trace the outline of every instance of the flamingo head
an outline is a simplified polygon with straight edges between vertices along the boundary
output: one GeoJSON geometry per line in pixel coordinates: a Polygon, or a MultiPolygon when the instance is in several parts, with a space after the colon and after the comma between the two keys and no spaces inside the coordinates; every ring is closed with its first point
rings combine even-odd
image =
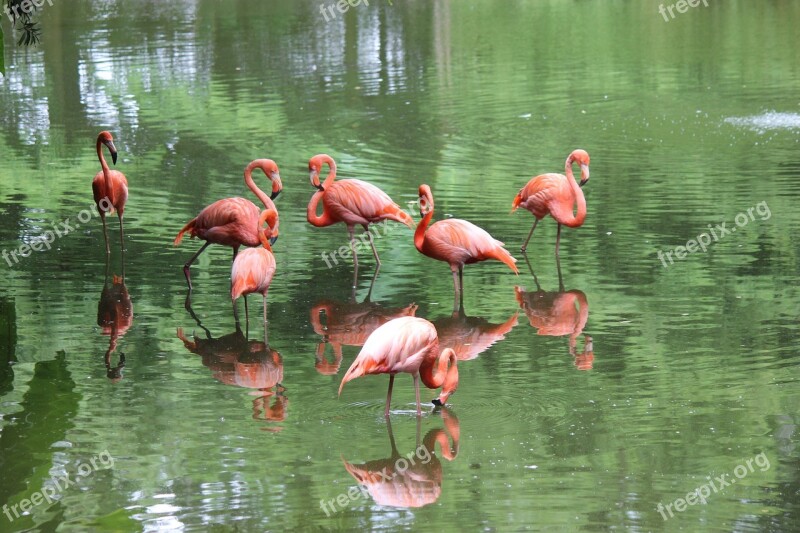
{"type": "Polygon", "coordinates": [[[432,401],[433,405],[438,406],[444,406],[451,395],[455,393],[458,387],[459,381],[459,376],[457,366],[457,356],[454,350],[450,348],[447,348],[442,352],[441,357],[447,357],[450,365],[448,370],[442,387],[442,391],[438,397],[432,401]]]}
{"type": "Polygon", "coordinates": [[[580,149],[575,149],[570,155],[567,160],[567,165],[565,166],[571,167],[572,163],[576,163],[580,165],[581,171],[581,179],[579,183],[581,187],[589,181],[589,175],[590,177],[589,168],[590,158],[588,153],[584,150],[580,149]]]}
{"type": "Polygon", "coordinates": [[[270,198],[273,200],[276,199],[282,190],[282,183],[278,166],[272,159],[264,159],[262,169],[271,181],[272,185],[272,190],[270,198]]]}
{"type": "Polygon", "coordinates": [[[333,172],[335,169],[335,164],[332,158],[325,154],[320,154],[313,157],[309,161],[309,165],[310,179],[312,186],[316,188],[320,191],[324,191],[324,187],[320,182],[319,176],[323,165],[327,163],[333,172]]]}
{"type": "Polygon", "coordinates": [[[265,209],[260,214],[258,226],[260,228],[266,222],[268,227],[263,230],[259,235],[262,244],[267,250],[272,251],[271,245],[275,243],[279,235],[278,230],[276,227],[278,223],[278,214],[276,210],[272,209],[265,209]]]}
{"type": "Polygon", "coordinates": [[[113,142],[113,138],[112,134],[108,131],[102,131],[98,136],[98,145],[101,143],[105,145],[109,150],[111,154],[113,164],[116,164],[117,158],[117,151],[115,147],[113,142]]]}
{"type": "Polygon", "coordinates": [[[430,188],[427,184],[419,185],[419,200],[420,216],[424,216],[430,212],[434,210],[434,203],[432,193],[430,188]]]}

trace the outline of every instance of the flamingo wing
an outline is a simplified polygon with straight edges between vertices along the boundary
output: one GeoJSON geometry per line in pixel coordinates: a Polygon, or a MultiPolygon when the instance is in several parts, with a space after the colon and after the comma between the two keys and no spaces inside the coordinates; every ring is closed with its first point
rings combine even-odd
{"type": "Polygon", "coordinates": [[[231,274],[231,298],[235,300],[243,294],[258,293],[264,294],[268,289],[276,269],[275,259],[272,253],[262,247],[247,249],[238,254],[233,264],[231,274]]]}
{"type": "Polygon", "coordinates": [[[390,321],[377,328],[369,337],[358,355],[343,378],[339,390],[340,394],[345,383],[358,377],[369,374],[389,373],[393,374],[401,372],[417,373],[428,351],[438,346],[437,333],[433,324],[424,319],[416,317],[401,317],[390,321]]]}
{"type": "Polygon", "coordinates": [[[521,189],[514,201],[514,208],[521,206],[530,211],[538,218],[542,218],[550,212],[551,204],[554,200],[559,201],[565,198],[571,198],[566,176],[555,173],[549,173],[534,177],[521,189]]]}
{"type": "Polygon", "coordinates": [[[387,218],[408,224],[413,222],[408,214],[402,211],[398,205],[381,189],[369,183],[355,179],[348,179],[335,182],[325,194],[324,199],[325,206],[347,223],[359,224],[379,222],[387,218]]]}
{"type": "Polygon", "coordinates": [[[437,222],[430,226],[425,234],[426,248],[429,247],[448,262],[462,264],[477,261],[494,257],[493,253],[497,247],[502,247],[503,243],[495,239],[487,232],[481,228],[467,221],[459,219],[450,219],[437,222]]]}
{"type": "Polygon", "coordinates": [[[195,219],[192,235],[215,243],[233,246],[245,245],[250,246],[257,246],[261,243],[258,238],[258,223],[259,211],[257,206],[247,199],[241,198],[228,198],[214,202],[202,210],[195,219]]]}

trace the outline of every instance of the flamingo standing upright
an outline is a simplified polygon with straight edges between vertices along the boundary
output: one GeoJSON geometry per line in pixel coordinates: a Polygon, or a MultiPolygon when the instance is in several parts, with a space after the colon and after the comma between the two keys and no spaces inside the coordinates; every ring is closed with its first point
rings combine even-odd
{"type": "Polygon", "coordinates": [[[92,182],[93,196],[102,222],[107,254],[111,254],[105,216],[115,209],[118,215],[120,228],[120,242],[121,250],[124,254],[124,242],[123,219],[124,210],[128,195],[127,180],[123,173],[115,170],[110,170],[102,152],[103,144],[107,147],[112,157],[112,162],[116,165],[117,157],[117,151],[113,142],[112,134],[107,131],[103,131],[98,134],[96,145],[97,156],[101,165],[101,171],[96,174],[92,182]]]}
{"type": "MultiPolygon", "coordinates": [[[[205,208],[193,219],[183,227],[176,237],[173,244],[179,245],[185,233],[189,232],[192,238],[197,237],[206,241],[199,251],[192,256],[184,265],[184,272],[191,294],[192,288],[190,269],[191,265],[204,250],[212,243],[232,247],[234,260],[240,246],[254,247],[261,246],[259,218],[259,208],[252,202],[244,198],[236,197],[218,200],[205,208]]],[[[263,204],[265,209],[277,210],[273,201],[283,189],[277,164],[269,159],[257,159],[248,164],[244,172],[244,182],[263,204]],[[253,181],[252,172],[256,168],[261,169],[272,183],[272,193],[269,198],[253,181]]]]}
{"type": "Polygon", "coordinates": [[[354,229],[356,225],[361,225],[367,234],[378,268],[381,263],[368,226],[388,219],[403,223],[413,229],[413,219],[383,191],[372,184],[356,179],[346,179],[335,182],[336,174],[336,164],[330,156],[322,154],[310,158],[309,167],[311,184],[319,190],[312,197],[307,208],[307,221],[317,227],[323,227],[342,222],[348,227],[355,267],[358,267],[354,229]],[[329,173],[324,182],[320,183],[319,177],[323,164],[328,164],[329,173]],[[321,215],[316,215],[317,207],[321,200],[324,209],[321,215]]]}
{"type": "MultiPolygon", "coordinates": [[[[259,229],[266,220],[268,227],[258,234],[262,247],[246,249],[236,256],[232,266],[231,277],[231,298],[234,310],[236,316],[236,301],[240,296],[255,293],[263,294],[263,315],[266,335],[267,309],[267,295],[270,284],[276,269],[276,262],[272,253],[269,238],[277,238],[278,214],[275,209],[266,209],[261,214],[258,221],[259,229]]],[[[249,318],[246,314],[246,322],[249,318]]]]}
{"type": "Polygon", "coordinates": [[[359,377],[370,374],[389,374],[390,378],[384,416],[388,417],[395,374],[403,372],[412,374],[414,382],[417,406],[417,416],[421,415],[419,384],[420,377],[426,387],[433,389],[443,388],[439,397],[433,400],[433,404],[439,406],[444,405],[449,397],[456,391],[459,382],[457,364],[457,356],[451,347],[440,351],[437,332],[433,324],[425,319],[414,317],[400,317],[392,320],[377,328],[366,341],[361,351],[343,378],[339,388],[339,395],[347,382],[359,377]]]}
{"type": "Polygon", "coordinates": [[[491,259],[496,259],[506,264],[517,275],[518,269],[515,264],[516,260],[503,247],[503,243],[492,238],[490,234],[481,228],[467,221],[459,219],[449,219],[436,222],[428,227],[433,216],[434,202],[430,187],[424,184],[419,187],[420,214],[422,218],[417,227],[414,237],[414,242],[417,249],[426,256],[449,263],[453,276],[455,295],[454,309],[458,308],[463,289],[463,265],[491,259]]]}
{"type": "Polygon", "coordinates": [[[532,178],[516,195],[512,204],[512,213],[520,206],[528,210],[536,217],[528,236],[520,251],[525,252],[536,226],[540,220],[549,214],[557,221],[558,225],[555,253],[558,258],[560,240],[561,226],[565,225],[572,228],[580,227],[584,222],[587,213],[585,198],[581,188],[590,179],[589,165],[590,159],[587,152],[581,149],[576,149],[568,157],[565,164],[565,175],[553,173],[544,174],[532,178]],[[581,169],[581,180],[579,185],[575,180],[572,168],[573,163],[579,164],[581,169]],[[573,207],[577,201],[577,214],[573,214],[573,207]]]}

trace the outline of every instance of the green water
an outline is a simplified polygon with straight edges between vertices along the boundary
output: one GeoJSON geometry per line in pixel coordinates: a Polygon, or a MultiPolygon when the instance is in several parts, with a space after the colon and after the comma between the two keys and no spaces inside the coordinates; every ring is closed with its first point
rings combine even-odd
{"type": "Polygon", "coordinates": [[[101,223],[96,217],[17,263],[0,262],[0,504],[18,507],[67,473],[75,481],[12,522],[0,513],[0,531],[569,530],[792,531],[800,521],[800,453],[797,448],[800,225],[800,61],[796,47],[800,4],[789,0],[708,2],[665,22],[655,1],[372,0],[326,23],[316,1],[75,2],[46,3],[41,15],[44,42],[38,48],[18,49],[4,17],[6,76],[0,80],[0,248],[12,252],[67,219],[74,223],[91,202],[90,181],[99,168],[93,144],[99,130],[112,130],[131,189],[126,214],[125,292],[110,276],[122,274],[116,219],[111,219],[112,256],[107,277],[101,223]],[[354,295],[350,261],[327,267],[322,255],[346,243],[345,227],[313,228],[305,221],[309,157],[325,151],[338,160],[340,176],[370,180],[402,204],[415,200],[419,183],[432,185],[438,217],[470,219],[503,241],[520,262],[519,278],[498,262],[465,268],[465,316],[453,317],[450,269],[416,252],[409,229],[398,227],[376,241],[384,265],[373,285],[374,260],[364,252],[354,295]],[[236,334],[229,299],[230,250],[212,246],[193,268],[195,320],[184,307],[183,263],[200,247],[195,240],[171,247],[176,232],[204,206],[220,198],[250,194],[241,173],[250,159],[276,159],[283,179],[276,275],[269,296],[269,349],[256,311],[245,334],[236,334]],[[433,391],[423,390],[424,414],[417,423],[410,376],[396,379],[390,428],[382,417],[387,377],[352,381],[337,400],[340,378],[358,352],[359,337],[384,319],[411,313],[434,321],[443,336],[463,350],[460,387],[445,411],[432,411],[433,391]],[[515,192],[534,174],[561,171],[568,152],[580,146],[592,155],[585,225],[561,232],[561,292],[553,250],[557,228],[550,218],[539,224],[527,254],[541,290],[518,249],[533,222],[529,212],[508,213],[515,192]],[[659,257],[723,223],[736,231],[666,267],[659,257]],[[368,471],[397,468],[399,456],[418,460],[390,483],[357,489],[368,471]],[[673,502],[721,476],[734,482],[679,513],[673,502]],[[244,386],[254,376],[286,390],[255,391],[244,386]],[[345,505],[320,507],[344,494],[345,505]],[[393,507],[389,493],[408,496],[393,507]]]}

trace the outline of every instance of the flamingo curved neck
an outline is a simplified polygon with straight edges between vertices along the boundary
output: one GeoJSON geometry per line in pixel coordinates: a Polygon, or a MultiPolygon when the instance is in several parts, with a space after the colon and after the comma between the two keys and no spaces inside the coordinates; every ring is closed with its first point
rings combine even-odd
{"type": "Polygon", "coordinates": [[[425,234],[428,226],[433,216],[433,204],[431,200],[429,211],[423,216],[418,225],[415,231],[414,238],[414,243],[416,248],[420,251],[422,251],[425,239],[425,234]]]}
{"type": "Polygon", "coordinates": [[[96,149],[104,177],[105,187],[105,192],[109,202],[114,206],[114,201],[112,184],[110,170],[104,157],[102,149],[103,144],[99,136],[96,143],[96,149]]]}
{"type": "Polygon", "coordinates": [[[271,178],[266,168],[262,167],[258,162],[251,162],[246,168],[244,174],[245,182],[248,187],[259,199],[267,209],[276,209],[274,202],[256,185],[252,177],[252,171],[256,168],[260,168],[271,182],[271,178]]]}
{"type": "Polygon", "coordinates": [[[308,222],[317,227],[321,227],[330,225],[336,222],[330,216],[325,209],[324,202],[321,216],[316,214],[318,205],[322,200],[326,190],[332,185],[336,177],[336,165],[332,158],[326,157],[322,160],[329,165],[329,172],[322,186],[324,189],[317,192],[312,196],[307,208],[307,218],[308,222]]]}
{"type": "MultiPolygon", "coordinates": [[[[454,353],[450,352],[440,351],[429,363],[425,362],[420,368],[420,377],[425,386],[431,389],[438,389],[444,384],[448,368],[448,363],[454,357],[454,353]]],[[[438,350],[438,345],[436,349],[438,350]]]]}
{"type": "Polygon", "coordinates": [[[569,216],[563,216],[558,222],[569,227],[578,227],[582,225],[587,214],[585,198],[581,188],[574,177],[572,168],[573,160],[571,156],[566,160],[565,172],[569,186],[573,194],[573,203],[577,200],[577,214],[573,215],[572,210],[572,203],[569,207],[569,216]]]}

